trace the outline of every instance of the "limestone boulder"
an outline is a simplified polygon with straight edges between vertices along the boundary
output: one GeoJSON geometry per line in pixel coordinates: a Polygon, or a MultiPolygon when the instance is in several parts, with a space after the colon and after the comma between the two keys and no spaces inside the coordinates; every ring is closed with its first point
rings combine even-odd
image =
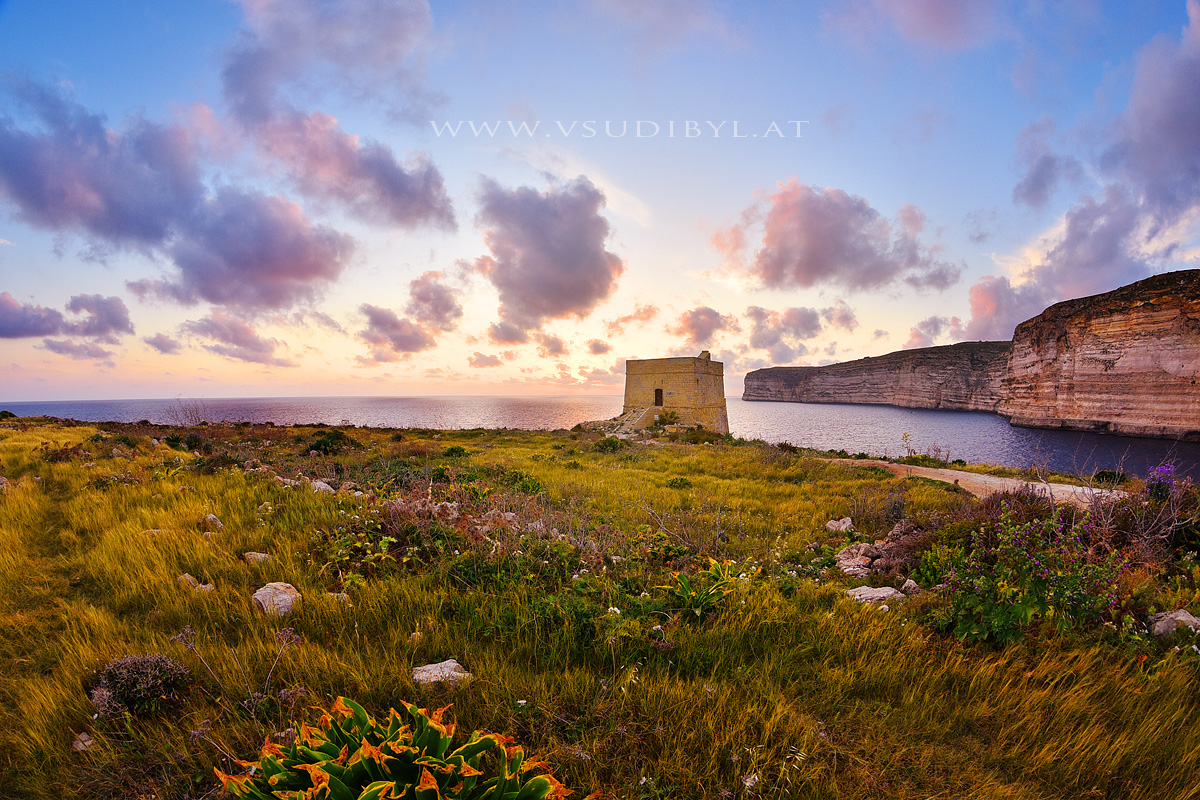
{"type": "Polygon", "coordinates": [[[201,519],[201,525],[204,530],[210,532],[220,531],[224,526],[220,519],[214,514],[210,513],[201,519]]]}
{"type": "Polygon", "coordinates": [[[1147,619],[1147,629],[1153,636],[1160,637],[1168,635],[1179,628],[1188,628],[1194,631],[1200,630],[1200,619],[1198,619],[1185,609],[1179,609],[1174,611],[1155,614],[1147,619]]]}
{"type": "Polygon", "coordinates": [[[290,584],[283,582],[273,582],[267,584],[253,594],[253,601],[256,607],[264,613],[280,616],[286,616],[292,613],[301,598],[301,594],[290,584]]]}
{"type": "Polygon", "coordinates": [[[261,564],[271,560],[270,554],[261,552],[251,551],[244,552],[244,560],[250,564],[261,564]]]}
{"type": "Polygon", "coordinates": [[[847,532],[853,529],[853,520],[849,517],[845,517],[840,519],[827,521],[825,526],[827,531],[834,532],[847,532]]]}
{"type": "Polygon", "coordinates": [[[895,600],[905,599],[906,595],[893,587],[863,587],[847,590],[846,594],[861,603],[883,604],[895,600]]]}
{"type": "Polygon", "coordinates": [[[440,682],[445,682],[454,685],[470,680],[473,676],[468,672],[454,659],[449,659],[444,661],[413,668],[412,679],[417,685],[427,687],[440,682]]]}

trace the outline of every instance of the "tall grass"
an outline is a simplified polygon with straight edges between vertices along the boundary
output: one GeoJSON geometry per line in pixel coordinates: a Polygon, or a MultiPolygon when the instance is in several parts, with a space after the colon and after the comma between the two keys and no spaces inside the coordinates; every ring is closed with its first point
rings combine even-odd
{"type": "Polygon", "coordinates": [[[215,797],[214,765],[232,772],[267,739],[338,695],[351,696],[378,713],[405,700],[452,708],[461,730],[504,731],[548,763],[566,785],[615,797],[1184,798],[1200,796],[1197,661],[1182,650],[1091,634],[1055,635],[1047,628],[1004,650],[962,644],[921,622],[920,604],[885,611],[849,601],[845,582],[789,576],[828,537],[824,521],[855,513],[869,537],[885,535],[895,515],[927,520],[954,517],[975,502],[951,489],[776,448],[744,444],[647,446],[600,454],[569,433],[350,431],[362,447],[309,457],[320,428],[192,427],[210,451],[200,459],[160,443],[173,429],[76,426],[17,419],[0,425],[0,472],[11,480],[0,500],[0,797],[215,797]],[[355,581],[328,566],[339,541],[380,516],[378,500],[398,495],[518,513],[521,525],[491,529],[403,519],[393,523],[413,549],[355,581]],[[190,668],[196,683],[183,704],[151,716],[96,720],[85,689],[90,675],[118,656],[168,653],[190,668]],[[732,560],[745,575],[712,615],[688,622],[661,588],[703,555],[732,560]],[[197,469],[215,454],[262,461],[283,475],[353,482],[379,499],[282,487],[260,472],[197,469]],[[254,611],[251,593],[269,581],[289,581],[304,595],[297,612],[285,620],[254,611]],[[413,685],[413,666],[455,657],[476,678],[458,687],[413,685]],[[175,581],[184,571],[216,587],[212,594],[196,594],[175,581]],[[211,512],[225,525],[206,540],[200,520],[211,512]],[[96,740],[83,754],[70,748],[81,731],[96,740]],[[247,549],[271,553],[266,565],[246,564],[247,549]],[[301,641],[286,648],[276,636],[289,626],[301,641]],[[441,458],[452,444],[466,448],[467,458],[441,458]],[[46,456],[75,446],[86,454],[46,456]],[[112,457],[116,445],[134,457],[112,457]]]}

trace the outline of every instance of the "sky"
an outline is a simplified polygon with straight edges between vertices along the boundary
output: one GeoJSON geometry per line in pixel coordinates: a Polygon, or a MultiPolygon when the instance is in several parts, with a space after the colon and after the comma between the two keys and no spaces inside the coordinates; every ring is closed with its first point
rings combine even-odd
{"type": "Polygon", "coordinates": [[[817,365],[915,347],[1010,337],[1015,325],[1060,300],[1103,292],[1154,274],[1200,266],[1200,0],[1090,1],[838,0],[742,3],[713,0],[532,0],[516,3],[403,0],[109,0],[0,0],[0,401],[301,395],[620,394],[626,359],[710,353],[725,364],[727,394],[739,395],[745,372],[773,365],[817,365]]]}

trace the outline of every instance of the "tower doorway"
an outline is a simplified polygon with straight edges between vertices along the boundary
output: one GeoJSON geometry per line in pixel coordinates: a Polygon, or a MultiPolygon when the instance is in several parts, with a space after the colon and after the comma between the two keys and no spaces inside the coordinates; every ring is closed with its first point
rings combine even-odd
{"type": "Polygon", "coordinates": [[[658,407],[662,407],[664,403],[663,392],[664,391],[660,388],[655,389],[655,394],[654,405],[658,407]]]}

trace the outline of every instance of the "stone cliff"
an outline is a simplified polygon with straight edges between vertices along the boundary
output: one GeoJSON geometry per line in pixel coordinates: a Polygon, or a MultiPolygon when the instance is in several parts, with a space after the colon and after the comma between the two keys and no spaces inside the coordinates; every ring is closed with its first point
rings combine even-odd
{"type": "Polygon", "coordinates": [[[1200,440],[1200,270],[1186,270],[1156,276],[1107,293],[1058,303],[1017,327],[1012,342],[972,342],[900,352],[821,367],[777,367],[750,372],[745,379],[744,400],[889,404],[903,407],[994,411],[1010,418],[1013,425],[1098,431],[1131,435],[1200,440]]]}
{"type": "Polygon", "coordinates": [[[1100,431],[1131,435],[1200,440],[1200,270],[1189,270],[1155,276],[1107,293],[1058,303],[1017,327],[999,409],[1014,425],[1100,431]]]}
{"type": "Polygon", "coordinates": [[[821,367],[775,367],[750,372],[745,379],[744,400],[885,404],[914,408],[995,411],[1002,399],[1001,390],[1011,346],[1009,342],[966,342],[952,345],[908,350],[821,367]]]}

